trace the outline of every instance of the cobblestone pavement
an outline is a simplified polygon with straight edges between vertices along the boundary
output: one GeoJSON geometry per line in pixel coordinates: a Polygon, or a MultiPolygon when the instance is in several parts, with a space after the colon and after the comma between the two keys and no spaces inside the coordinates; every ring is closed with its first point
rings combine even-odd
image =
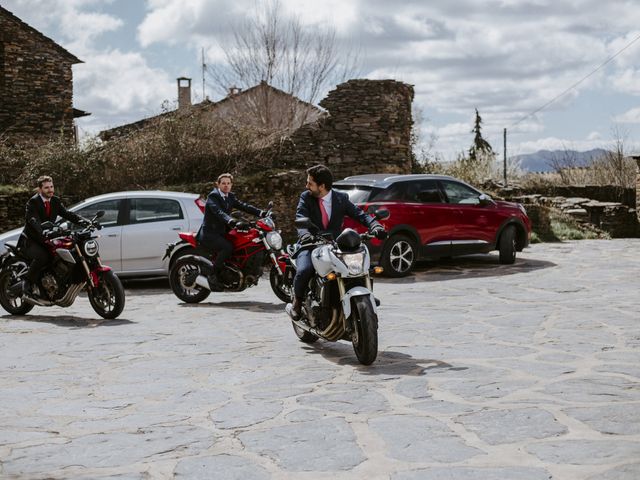
{"type": "Polygon", "coordinates": [[[0,477],[35,479],[252,479],[533,480],[637,480],[640,472],[640,239],[534,245],[522,253],[514,266],[499,266],[496,254],[426,266],[411,278],[376,283],[376,292],[384,304],[380,307],[380,354],[374,366],[360,367],[350,344],[319,342],[310,346],[298,341],[267,281],[241,294],[216,294],[197,306],[183,304],[168,291],[165,282],[127,283],[127,305],[121,319],[102,322],[83,297],[69,310],[36,308],[26,317],[12,317],[0,312],[0,477]]]}

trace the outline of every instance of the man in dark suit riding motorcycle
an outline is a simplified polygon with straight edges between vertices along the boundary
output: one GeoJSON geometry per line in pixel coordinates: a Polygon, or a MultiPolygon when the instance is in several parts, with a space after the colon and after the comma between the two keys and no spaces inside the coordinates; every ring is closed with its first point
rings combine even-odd
{"type": "Polygon", "coordinates": [[[223,286],[219,278],[219,273],[225,261],[231,256],[233,249],[232,243],[225,238],[225,233],[230,229],[236,227],[240,229],[247,226],[230,216],[232,209],[240,210],[262,218],[267,212],[240,201],[231,191],[233,183],[233,176],[229,173],[222,173],[217,180],[217,187],[209,193],[206,203],[203,222],[198,232],[197,237],[198,243],[211,253],[217,252],[216,259],[214,263],[214,271],[208,280],[213,290],[222,290],[223,286]]]}
{"type": "MultiPolygon", "coordinates": [[[[320,233],[331,233],[334,239],[338,237],[342,231],[342,226],[345,214],[364,225],[376,236],[385,234],[385,228],[372,217],[368,215],[350,201],[347,194],[332,190],[333,176],[329,168],[320,164],[307,169],[307,176],[306,189],[300,196],[296,212],[296,218],[309,218],[311,222],[320,228],[320,233]]],[[[310,249],[304,249],[297,254],[297,268],[293,283],[294,297],[292,303],[286,305],[286,312],[296,321],[300,316],[305,290],[314,272],[310,249]]],[[[302,248],[314,238],[307,228],[298,228],[298,234],[299,238],[298,242],[302,248]]]]}
{"type": "Polygon", "coordinates": [[[40,176],[37,181],[37,193],[29,199],[26,205],[25,226],[19,240],[19,245],[26,257],[30,259],[30,265],[22,285],[23,294],[30,296],[32,287],[36,283],[39,274],[47,265],[52,257],[45,246],[42,226],[43,222],[54,222],[58,216],[80,225],[87,225],[91,222],[66,209],[60,198],[54,195],[54,184],[51,176],[40,176]]]}

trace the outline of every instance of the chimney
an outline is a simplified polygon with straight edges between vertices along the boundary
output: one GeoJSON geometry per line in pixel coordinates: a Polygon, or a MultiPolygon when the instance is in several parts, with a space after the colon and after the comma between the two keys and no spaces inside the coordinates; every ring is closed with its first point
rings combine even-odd
{"type": "Polygon", "coordinates": [[[178,92],[178,108],[181,109],[191,106],[191,78],[182,77],[177,78],[178,92]]]}
{"type": "Polygon", "coordinates": [[[237,87],[234,85],[232,85],[232,86],[228,88],[228,96],[230,97],[239,94],[242,90],[241,88],[237,87]]]}

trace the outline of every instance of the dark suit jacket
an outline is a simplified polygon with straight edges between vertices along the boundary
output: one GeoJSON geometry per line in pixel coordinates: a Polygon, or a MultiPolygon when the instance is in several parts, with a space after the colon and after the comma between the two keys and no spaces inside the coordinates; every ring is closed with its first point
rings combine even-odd
{"type": "Polygon", "coordinates": [[[54,222],[58,216],[59,216],[77,224],[84,219],[73,212],[67,210],[62,203],[59,197],[53,196],[50,201],[50,213],[48,217],[45,212],[44,202],[39,194],[36,194],[29,199],[26,205],[25,224],[23,233],[28,239],[42,243],[43,239],[42,234],[43,230],[41,224],[47,221],[54,222]]]}
{"type": "MultiPolygon", "coordinates": [[[[346,193],[331,190],[332,199],[331,214],[327,230],[322,230],[322,215],[320,209],[318,198],[312,196],[310,191],[306,190],[301,194],[296,211],[296,218],[307,217],[317,226],[323,231],[331,233],[335,239],[342,231],[342,226],[345,215],[346,215],[358,221],[365,226],[370,227],[375,222],[374,218],[364,212],[358,207],[350,201],[346,193]]],[[[302,228],[298,228],[298,235],[300,236],[308,232],[308,229],[302,228]]]]}
{"type": "Polygon", "coordinates": [[[229,223],[233,218],[229,215],[233,209],[238,209],[257,216],[260,214],[260,209],[246,203],[239,201],[231,191],[225,201],[221,193],[217,188],[212,190],[208,196],[205,207],[203,223],[198,233],[198,240],[201,241],[211,235],[224,235],[228,229],[229,223]]]}

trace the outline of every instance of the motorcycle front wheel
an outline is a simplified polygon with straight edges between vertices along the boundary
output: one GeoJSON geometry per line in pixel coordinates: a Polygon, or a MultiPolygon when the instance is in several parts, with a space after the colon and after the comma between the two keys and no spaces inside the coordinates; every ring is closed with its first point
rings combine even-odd
{"type": "Polygon", "coordinates": [[[292,289],[293,291],[292,285],[286,285],[285,274],[281,275],[276,267],[272,265],[270,272],[270,281],[271,287],[276,296],[282,301],[286,303],[292,302],[293,298],[292,289]]]}
{"type": "Polygon", "coordinates": [[[354,327],[354,331],[352,335],[352,344],[357,357],[360,363],[364,365],[370,365],[375,361],[378,351],[378,339],[377,330],[378,320],[369,296],[358,296],[353,298],[352,311],[354,327]]]}
{"type": "Polygon", "coordinates": [[[202,273],[199,264],[195,262],[191,256],[184,256],[176,260],[169,273],[169,283],[174,294],[181,300],[187,303],[199,303],[206,299],[211,294],[209,290],[196,284],[195,279],[202,273]]]}
{"type": "Polygon", "coordinates": [[[106,319],[113,319],[118,317],[124,309],[125,303],[125,296],[124,289],[118,277],[111,271],[103,271],[98,276],[98,285],[89,289],[88,296],[91,306],[97,314],[106,319]]]}
{"type": "Polygon", "coordinates": [[[6,267],[0,274],[0,304],[4,310],[13,315],[24,315],[33,309],[34,305],[26,302],[22,299],[21,295],[11,292],[10,289],[16,282],[15,270],[21,267],[26,268],[24,264],[15,263],[6,267]]]}

